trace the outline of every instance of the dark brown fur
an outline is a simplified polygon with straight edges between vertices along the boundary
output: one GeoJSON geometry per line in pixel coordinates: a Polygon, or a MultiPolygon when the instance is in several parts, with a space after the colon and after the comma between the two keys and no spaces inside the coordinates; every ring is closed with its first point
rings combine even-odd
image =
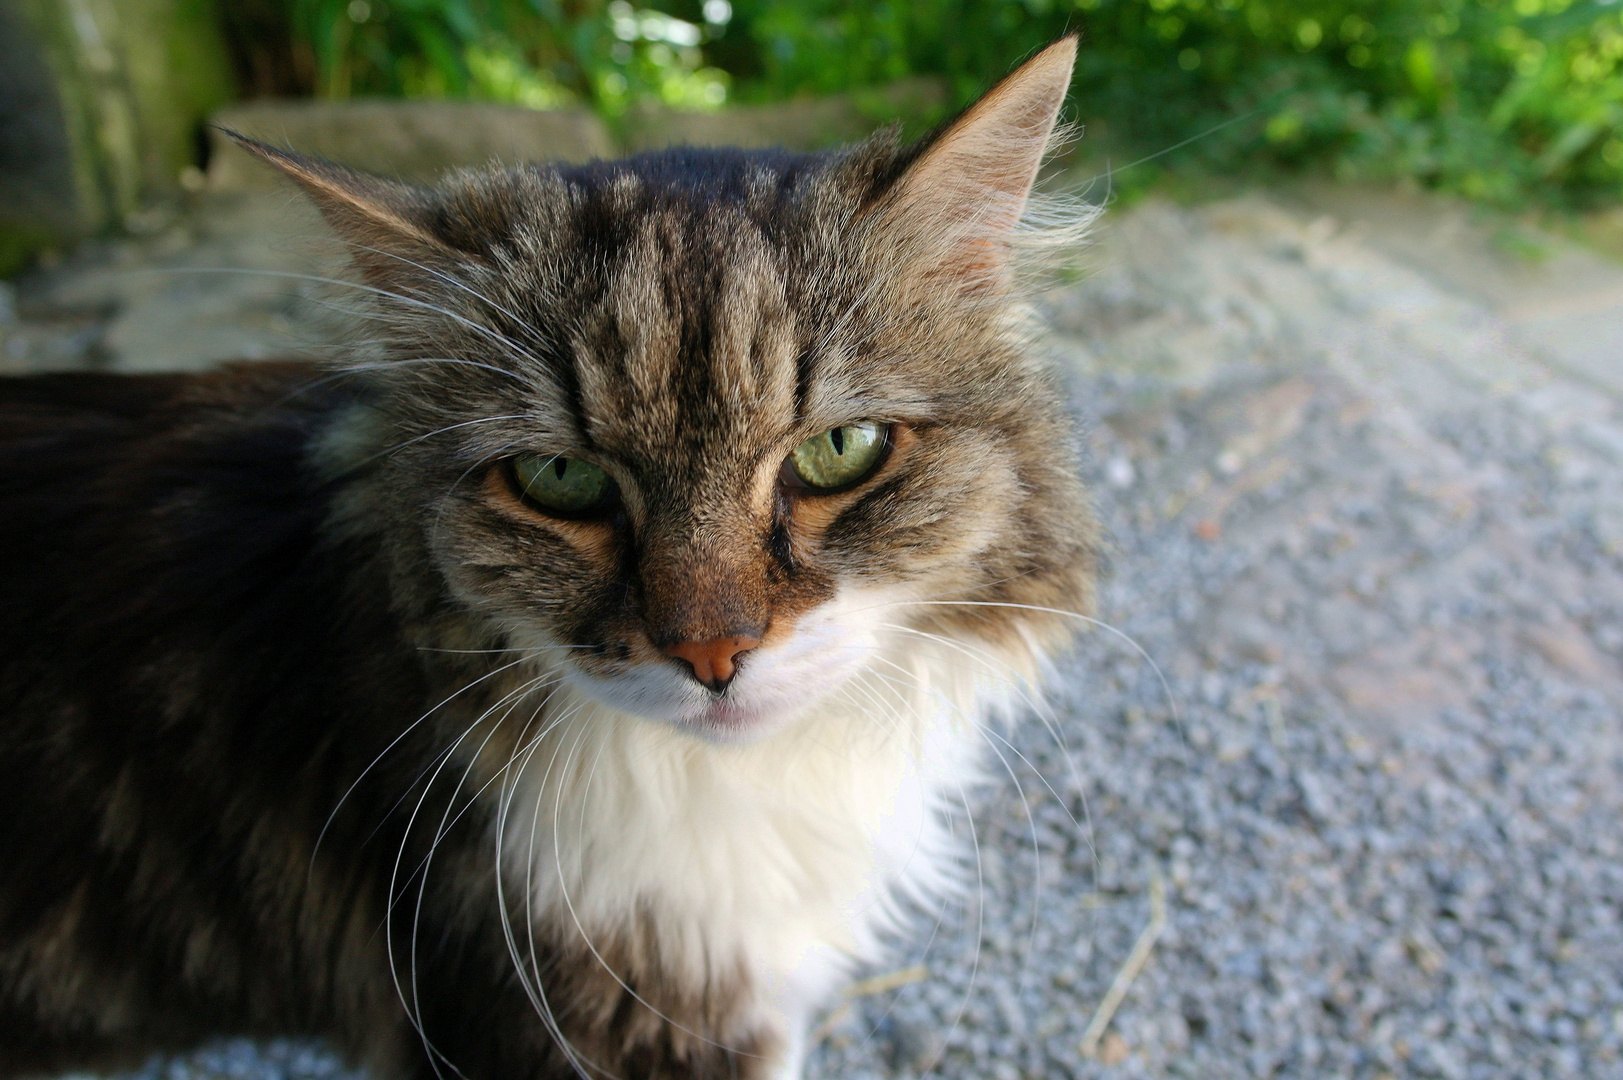
{"type": "MultiPolygon", "coordinates": [[[[28,570],[1,578],[7,619],[0,626],[4,832],[0,834],[0,1076],[132,1064],[155,1050],[179,1051],[217,1034],[321,1035],[387,1074],[431,1072],[397,994],[383,941],[390,879],[403,844],[397,901],[411,920],[428,837],[407,835],[403,815],[415,805],[426,769],[491,692],[446,711],[387,755],[388,742],[453,688],[474,678],[406,643],[375,542],[324,538],[321,526],[335,489],[309,466],[308,441],[350,392],[308,389],[319,374],[303,365],[255,365],[201,377],[51,376],[1,383],[0,559],[28,570]],[[349,787],[374,758],[380,764],[355,791],[349,787]]],[[[420,918],[435,928],[416,947],[424,1025],[445,1058],[481,1077],[550,1075],[567,1067],[513,973],[480,839],[485,811],[462,799],[466,815],[436,852],[420,918]]],[[[662,1029],[571,942],[543,943],[549,991],[557,1000],[595,1003],[559,1010],[576,1044],[597,1062],[621,1061],[623,1075],[731,1075],[725,1054],[662,1029]]],[[[684,1001],[643,985],[642,994],[708,1030],[729,1011],[724,979],[703,1000],[684,1001]]],[[[430,790],[421,815],[437,821],[451,795],[430,790]]],[[[638,986],[634,956],[619,969],[638,986]]]]}

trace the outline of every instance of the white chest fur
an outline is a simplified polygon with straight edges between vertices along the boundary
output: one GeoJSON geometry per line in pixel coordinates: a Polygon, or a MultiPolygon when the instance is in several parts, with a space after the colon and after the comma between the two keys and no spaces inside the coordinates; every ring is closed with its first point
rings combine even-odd
{"type": "Polygon", "coordinates": [[[709,743],[582,698],[562,705],[506,794],[501,840],[504,878],[513,897],[527,892],[533,918],[577,931],[588,942],[614,939],[637,928],[656,936],[663,977],[701,985],[714,972],[740,971],[754,990],[751,1022],[779,1030],[790,1048],[784,1075],[796,1073],[805,1023],[856,963],[877,959],[900,902],[950,886],[962,861],[942,819],[979,777],[981,709],[1008,685],[951,643],[926,643],[884,653],[786,730],[751,745],[709,743]]]}

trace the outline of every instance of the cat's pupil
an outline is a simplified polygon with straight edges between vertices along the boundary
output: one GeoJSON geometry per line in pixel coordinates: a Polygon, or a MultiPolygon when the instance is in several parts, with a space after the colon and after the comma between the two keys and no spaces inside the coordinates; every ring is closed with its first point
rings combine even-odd
{"type": "Polygon", "coordinates": [[[585,512],[603,504],[613,494],[614,484],[602,468],[587,461],[570,459],[560,455],[518,454],[512,461],[513,477],[520,495],[545,508],[570,514],[585,512]]]}
{"type": "Polygon", "coordinates": [[[800,482],[814,489],[829,490],[855,483],[875,468],[883,457],[885,445],[885,428],[868,422],[832,428],[803,442],[791,455],[788,462],[800,482]]]}

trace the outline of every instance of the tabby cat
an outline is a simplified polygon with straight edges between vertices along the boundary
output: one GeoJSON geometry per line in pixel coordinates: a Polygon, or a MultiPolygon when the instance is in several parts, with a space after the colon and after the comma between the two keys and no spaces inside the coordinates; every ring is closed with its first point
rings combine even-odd
{"type": "Polygon", "coordinates": [[[1023,257],[1055,234],[1032,223],[1030,192],[1068,86],[1076,46],[1067,38],[1037,55],[958,118],[913,146],[888,132],[834,154],[677,149],[609,162],[464,171],[422,190],[242,140],[309,193],[347,245],[382,342],[327,369],[271,362],[175,376],[54,375],[6,380],[0,394],[0,1077],[117,1066],[220,1035],[321,1037],[379,1078],[761,1078],[799,1075],[811,1017],[858,965],[876,959],[901,904],[953,884],[962,860],[942,817],[978,773],[986,713],[1025,681],[1090,603],[1094,537],[1058,392],[1034,354],[1020,298],[1023,257]]]}

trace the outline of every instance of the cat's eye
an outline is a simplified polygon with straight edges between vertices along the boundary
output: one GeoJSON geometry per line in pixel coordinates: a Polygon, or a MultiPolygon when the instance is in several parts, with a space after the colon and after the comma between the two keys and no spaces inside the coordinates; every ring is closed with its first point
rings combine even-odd
{"type": "Polygon", "coordinates": [[[601,467],[583,460],[555,455],[521,454],[511,459],[514,482],[521,495],[544,510],[566,517],[585,516],[601,511],[608,505],[615,490],[613,481],[601,467]]]}
{"type": "Polygon", "coordinates": [[[884,457],[888,430],[885,425],[870,423],[856,423],[830,429],[805,441],[792,452],[787,463],[795,478],[809,489],[826,492],[845,489],[864,479],[876,469],[884,457]]]}

